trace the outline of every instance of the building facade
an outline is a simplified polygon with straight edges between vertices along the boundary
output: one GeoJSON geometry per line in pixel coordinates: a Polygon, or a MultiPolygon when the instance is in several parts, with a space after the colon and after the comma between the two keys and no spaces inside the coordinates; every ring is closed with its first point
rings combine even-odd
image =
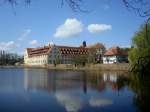
{"type": "Polygon", "coordinates": [[[107,50],[104,55],[103,58],[103,64],[109,64],[120,63],[124,63],[128,61],[128,53],[123,51],[124,50],[120,50],[122,49],[117,46],[116,46],[114,47],[113,47],[107,50]]]}
{"type": "Polygon", "coordinates": [[[49,45],[47,46],[46,46],[38,48],[28,48],[25,50],[24,59],[24,63],[27,65],[39,65],[54,64],[58,62],[58,60],[60,64],[73,64],[73,60],[75,56],[86,55],[88,54],[88,48],[84,47],[77,47],[61,46],[53,45],[49,45]]]}
{"type": "Polygon", "coordinates": [[[102,61],[104,59],[102,58],[104,54],[106,51],[106,50],[105,46],[101,43],[96,43],[96,44],[89,46],[86,47],[89,48],[89,55],[90,53],[93,58],[94,58],[95,62],[97,62],[97,63],[102,61]]]}

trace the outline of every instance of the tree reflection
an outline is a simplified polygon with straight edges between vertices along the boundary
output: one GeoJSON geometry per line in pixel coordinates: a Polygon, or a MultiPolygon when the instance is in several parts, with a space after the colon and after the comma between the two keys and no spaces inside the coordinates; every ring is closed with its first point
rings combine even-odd
{"type": "Polygon", "coordinates": [[[147,77],[143,77],[142,75],[138,74],[131,74],[130,77],[130,81],[129,86],[132,90],[133,92],[134,90],[135,94],[133,101],[134,99],[134,104],[138,107],[141,112],[147,112],[145,111],[149,110],[150,96],[150,77],[148,75],[144,75],[147,77]]]}
{"type": "Polygon", "coordinates": [[[117,82],[115,83],[117,83],[117,87],[118,91],[122,89],[127,85],[128,85],[129,82],[128,77],[126,77],[118,76],[117,82]]]}

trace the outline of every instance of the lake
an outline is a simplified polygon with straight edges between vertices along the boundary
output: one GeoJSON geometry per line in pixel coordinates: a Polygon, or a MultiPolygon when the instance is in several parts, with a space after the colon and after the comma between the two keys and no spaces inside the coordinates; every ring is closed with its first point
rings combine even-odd
{"type": "Polygon", "coordinates": [[[83,71],[61,71],[57,70],[37,69],[22,69],[9,68],[5,69],[0,69],[0,112],[133,112],[142,111],[142,106],[147,104],[140,104],[138,93],[139,88],[138,88],[137,84],[131,83],[131,79],[129,78],[129,74],[120,72],[105,72],[83,71]]]}

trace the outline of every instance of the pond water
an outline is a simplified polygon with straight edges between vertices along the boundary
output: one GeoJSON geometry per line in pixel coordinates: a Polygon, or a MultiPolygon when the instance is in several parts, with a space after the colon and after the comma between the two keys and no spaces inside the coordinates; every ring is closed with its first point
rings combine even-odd
{"type": "Polygon", "coordinates": [[[129,80],[129,76],[127,73],[115,72],[104,72],[68,71],[60,71],[41,69],[12,69],[6,68],[8,69],[0,69],[0,112],[136,112],[140,110],[136,104],[137,93],[135,91],[132,87],[129,80]]]}

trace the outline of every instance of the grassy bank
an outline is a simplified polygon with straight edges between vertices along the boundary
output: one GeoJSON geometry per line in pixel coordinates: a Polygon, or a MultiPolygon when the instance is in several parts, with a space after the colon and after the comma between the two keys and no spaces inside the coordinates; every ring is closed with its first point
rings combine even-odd
{"type": "Polygon", "coordinates": [[[101,71],[128,71],[129,69],[129,64],[89,64],[83,67],[84,66],[77,66],[75,67],[74,65],[70,65],[60,64],[55,67],[54,65],[49,65],[33,66],[26,65],[10,66],[0,66],[0,68],[44,68],[48,69],[61,70],[94,70],[98,71],[96,70],[101,71]]]}

